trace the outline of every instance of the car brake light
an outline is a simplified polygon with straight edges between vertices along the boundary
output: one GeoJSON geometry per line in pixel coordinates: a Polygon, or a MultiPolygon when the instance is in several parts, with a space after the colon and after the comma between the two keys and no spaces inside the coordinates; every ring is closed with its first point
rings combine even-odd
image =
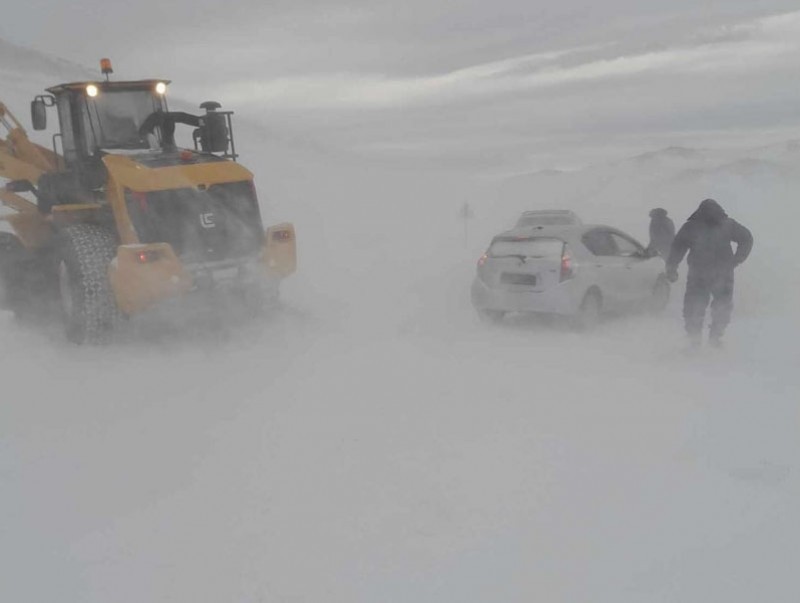
{"type": "Polygon", "coordinates": [[[477,263],[478,267],[483,267],[485,264],[487,260],[488,256],[485,252],[479,259],[477,263]]]}
{"type": "Polygon", "coordinates": [[[562,282],[571,278],[574,276],[574,270],[572,258],[566,245],[563,250],[561,259],[560,280],[562,282]]]}

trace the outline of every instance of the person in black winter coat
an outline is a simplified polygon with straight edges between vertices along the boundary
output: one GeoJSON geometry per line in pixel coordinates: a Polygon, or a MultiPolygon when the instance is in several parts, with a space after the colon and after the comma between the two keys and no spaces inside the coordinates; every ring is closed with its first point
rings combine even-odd
{"type": "Polygon", "coordinates": [[[688,273],[683,312],[686,330],[693,345],[699,345],[702,339],[702,330],[707,306],[711,300],[711,322],[709,336],[712,345],[718,346],[731,317],[735,267],[745,261],[752,249],[753,237],[749,230],[728,216],[720,205],[712,199],[705,199],[681,228],[673,241],[666,265],[666,276],[672,283],[678,279],[677,268],[688,251],[688,273]],[[735,254],[730,243],[737,243],[735,254]]]}
{"type": "Polygon", "coordinates": [[[652,252],[656,252],[666,261],[669,255],[672,243],[675,236],[675,226],[673,221],[669,218],[666,210],[662,208],[654,208],[649,214],[651,220],[649,229],[650,241],[648,248],[652,252]]]}

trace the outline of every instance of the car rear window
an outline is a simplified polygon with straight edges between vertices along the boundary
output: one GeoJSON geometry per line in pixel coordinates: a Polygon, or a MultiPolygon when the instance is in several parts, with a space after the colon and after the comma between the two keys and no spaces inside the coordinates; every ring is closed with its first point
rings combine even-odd
{"type": "Polygon", "coordinates": [[[493,241],[487,254],[491,257],[496,257],[521,256],[531,258],[560,258],[563,251],[564,242],[559,239],[538,237],[540,238],[500,238],[493,241]]]}

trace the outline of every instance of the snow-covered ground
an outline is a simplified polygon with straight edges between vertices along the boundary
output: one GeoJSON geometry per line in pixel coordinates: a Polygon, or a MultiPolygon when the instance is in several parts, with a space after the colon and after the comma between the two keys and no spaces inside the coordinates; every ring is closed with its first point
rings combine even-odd
{"type": "MultiPolygon", "coordinates": [[[[69,347],[51,329],[20,326],[8,314],[0,317],[3,399],[0,405],[0,601],[120,602],[425,601],[742,601],[794,602],[800,597],[796,574],[800,533],[799,283],[794,233],[799,216],[800,154],[797,143],[740,152],[673,149],[571,173],[546,173],[494,181],[389,170],[333,156],[267,127],[241,126],[243,163],[255,171],[268,221],[291,219],[298,225],[300,270],[284,288],[284,309],[258,324],[162,331],[146,327],[111,348],[69,347]],[[684,356],[680,318],[681,284],[665,317],[616,319],[583,337],[541,320],[514,318],[495,328],[478,323],[467,298],[475,261],[493,232],[512,223],[518,210],[540,206],[573,207],[588,220],[616,224],[643,238],[650,207],[664,205],[678,222],[705,196],[715,196],[757,238],[753,256],[738,272],[737,309],[725,351],[684,356]],[[466,242],[457,211],[468,200],[476,213],[466,242]]],[[[25,100],[37,92],[20,85],[0,94],[25,100]]]]}

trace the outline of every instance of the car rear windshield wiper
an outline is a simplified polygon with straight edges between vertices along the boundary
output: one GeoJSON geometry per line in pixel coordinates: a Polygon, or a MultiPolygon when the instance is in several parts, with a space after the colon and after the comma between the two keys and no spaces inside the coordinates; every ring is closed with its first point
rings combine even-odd
{"type": "Polygon", "coordinates": [[[502,255],[494,255],[490,257],[497,258],[516,258],[520,260],[520,261],[524,263],[531,256],[527,256],[522,254],[506,254],[502,255]]]}
{"type": "Polygon", "coordinates": [[[551,256],[546,255],[514,254],[503,254],[501,255],[495,255],[489,256],[495,258],[504,258],[509,257],[518,258],[522,260],[531,259],[545,259],[551,256]]]}

